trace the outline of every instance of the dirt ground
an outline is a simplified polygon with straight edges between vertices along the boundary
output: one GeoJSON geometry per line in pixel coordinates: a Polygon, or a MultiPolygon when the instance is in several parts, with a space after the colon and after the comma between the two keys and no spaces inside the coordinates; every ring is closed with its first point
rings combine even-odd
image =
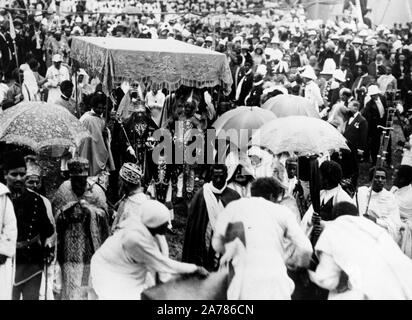
{"type": "MultiPolygon", "coordinates": [[[[176,205],[174,212],[173,232],[166,235],[170,249],[170,256],[175,259],[180,260],[181,257],[187,218],[187,211],[183,204],[176,205]]],[[[44,178],[43,183],[48,197],[52,198],[54,193],[63,181],[60,172],[60,163],[56,158],[44,157],[40,159],[40,161],[42,166],[47,174],[44,178]]],[[[395,121],[394,128],[394,132],[392,136],[393,164],[395,168],[399,165],[401,158],[401,154],[396,151],[398,141],[403,140],[403,135],[399,125],[395,121]]],[[[368,163],[360,163],[360,170],[359,185],[368,185],[368,171],[372,165],[368,163]]],[[[388,188],[392,187],[393,173],[391,169],[388,181],[388,188]]]]}

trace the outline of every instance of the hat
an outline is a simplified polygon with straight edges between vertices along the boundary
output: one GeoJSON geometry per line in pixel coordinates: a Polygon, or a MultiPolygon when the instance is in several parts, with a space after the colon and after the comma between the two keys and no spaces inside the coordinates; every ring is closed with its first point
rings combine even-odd
{"type": "Polygon", "coordinates": [[[62,62],[63,60],[61,55],[59,54],[55,54],[54,56],[53,54],[52,62],[62,62]]]}
{"type": "Polygon", "coordinates": [[[258,66],[256,70],[255,74],[260,74],[264,77],[265,77],[267,73],[267,69],[266,65],[262,64],[258,66]]]}
{"type": "Polygon", "coordinates": [[[233,43],[240,42],[244,41],[243,40],[243,38],[239,36],[237,36],[233,38],[233,43]]]}
{"type": "Polygon", "coordinates": [[[346,79],[344,74],[342,70],[338,69],[333,73],[334,80],[335,79],[340,82],[346,82],[346,79]]]}
{"type": "Polygon", "coordinates": [[[306,78],[313,80],[316,80],[317,78],[317,77],[314,70],[311,66],[306,66],[305,70],[302,72],[301,77],[306,78]]]}
{"type": "Polygon", "coordinates": [[[368,88],[368,95],[370,96],[374,95],[381,94],[381,92],[378,87],[377,85],[370,85],[368,88]]]}
{"type": "Polygon", "coordinates": [[[121,168],[119,174],[122,179],[132,184],[136,185],[140,184],[140,180],[142,176],[142,172],[140,168],[137,164],[131,163],[125,163],[121,168]]]}
{"type": "Polygon", "coordinates": [[[11,151],[13,152],[6,153],[4,158],[4,162],[3,169],[5,170],[9,170],[26,167],[26,163],[22,154],[20,151],[11,151]]]}
{"type": "Polygon", "coordinates": [[[327,58],[329,59],[326,59],[324,64],[323,69],[321,72],[321,74],[328,75],[333,75],[336,69],[336,65],[335,61],[331,58],[327,58]]]}
{"type": "Polygon", "coordinates": [[[361,38],[357,37],[351,42],[354,44],[363,44],[363,40],[361,38]]]}
{"type": "Polygon", "coordinates": [[[89,176],[89,162],[87,159],[80,157],[76,157],[71,159],[70,159],[67,164],[68,169],[70,176],[89,176]]]}
{"type": "Polygon", "coordinates": [[[275,36],[276,37],[273,37],[270,43],[273,44],[280,44],[280,39],[279,38],[275,36]]]}
{"type": "Polygon", "coordinates": [[[241,49],[249,50],[250,48],[250,46],[246,43],[245,43],[241,45],[241,49]]]}
{"type": "Polygon", "coordinates": [[[332,40],[338,40],[341,38],[336,34],[332,34],[330,38],[332,40]]]}
{"type": "Polygon", "coordinates": [[[141,221],[146,227],[151,228],[156,228],[170,221],[171,216],[169,211],[165,205],[160,202],[156,200],[147,200],[142,203],[140,207],[141,217],[141,221]]]}
{"type": "Polygon", "coordinates": [[[267,38],[270,39],[270,37],[269,33],[265,33],[261,38],[262,42],[263,40],[263,39],[267,38]]]}
{"type": "Polygon", "coordinates": [[[36,162],[30,159],[27,161],[26,162],[26,167],[27,169],[26,174],[27,178],[29,176],[36,176],[40,177],[41,175],[41,170],[42,172],[40,165],[36,162]]]}
{"type": "Polygon", "coordinates": [[[308,33],[309,36],[316,36],[316,31],[314,30],[309,30],[308,33]]]}
{"type": "Polygon", "coordinates": [[[213,42],[213,38],[211,36],[207,36],[205,40],[205,42],[213,42]]]}
{"type": "Polygon", "coordinates": [[[402,48],[402,42],[399,40],[395,41],[393,44],[393,48],[394,50],[398,50],[398,49],[402,48]]]}
{"type": "Polygon", "coordinates": [[[23,21],[19,18],[16,18],[13,22],[14,26],[19,25],[23,25],[23,21]]]}
{"type": "Polygon", "coordinates": [[[367,37],[368,35],[368,31],[365,29],[364,29],[360,31],[359,34],[360,37],[367,37]]]}
{"type": "Polygon", "coordinates": [[[346,88],[342,88],[339,92],[339,96],[346,95],[350,96],[352,95],[352,91],[350,89],[346,88]]]}

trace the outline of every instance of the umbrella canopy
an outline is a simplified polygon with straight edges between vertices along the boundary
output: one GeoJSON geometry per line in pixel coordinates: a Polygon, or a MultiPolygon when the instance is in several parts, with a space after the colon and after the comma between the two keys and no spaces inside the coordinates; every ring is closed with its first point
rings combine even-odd
{"type": "Polygon", "coordinates": [[[23,102],[5,110],[0,116],[0,141],[26,146],[37,152],[41,152],[44,148],[55,147],[61,151],[65,147],[78,146],[82,140],[90,136],[88,131],[75,116],[74,116],[65,108],[59,105],[44,103],[46,102],[23,102]]]}
{"type": "Polygon", "coordinates": [[[103,90],[109,92],[112,88],[114,82],[120,82],[124,80],[148,83],[155,83],[169,90],[174,91],[182,85],[199,88],[210,87],[223,84],[227,94],[230,92],[233,81],[228,61],[225,54],[209,50],[180,41],[169,39],[108,38],[104,37],[75,37],[72,42],[71,51],[71,58],[78,62],[94,75],[98,75],[102,80],[103,90]]]}
{"type": "Polygon", "coordinates": [[[223,130],[227,131],[231,129],[237,130],[238,134],[238,143],[234,143],[240,148],[238,149],[246,148],[250,137],[252,136],[253,130],[259,129],[263,125],[272,120],[277,118],[271,111],[263,109],[259,107],[248,107],[244,106],[242,107],[238,107],[227,112],[226,112],[215,121],[212,126],[216,129],[216,135],[218,136],[223,130]],[[239,129],[246,129],[242,131],[239,129]]]}
{"type": "Polygon", "coordinates": [[[292,116],[303,116],[315,118],[320,118],[319,114],[314,105],[310,103],[307,99],[299,96],[281,94],[269,99],[263,104],[262,108],[267,110],[271,110],[278,118],[292,116]]]}
{"type": "Polygon", "coordinates": [[[300,156],[304,156],[316,154],[325,154],[333,150],[346,149],[350,150],[346,144],[346,140],[342,134],[334,127],[326,121],[320,119],[310,118],[303,116],[289,116],[291,117],[279,118],[271,121],[261,127],[253,136],[249,146],[258,146],[269,150],[274,154],[288,153],[300,156]]]}

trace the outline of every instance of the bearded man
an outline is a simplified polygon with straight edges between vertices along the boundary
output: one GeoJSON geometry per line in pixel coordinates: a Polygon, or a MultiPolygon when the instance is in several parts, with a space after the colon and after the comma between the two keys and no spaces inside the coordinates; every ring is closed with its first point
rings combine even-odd
{"type": "Polygon", "coordinates": [[[68,163],[70,179],[62,184],[56,193],[53,203],[56,214],[56,227],[58,236],[57,259],[61,269],[62,282],[61,295],[61,299],[66,300],[84,300],[88,299],[88,295],[90,268],[90,262],[93,254],[100,246],[109,235],[109,224],[107,214],[106,196],[100,186],[91,183],[91,179],[88,179],[89,166],[87,159],[81,158],[73,158],[68,163]]]}

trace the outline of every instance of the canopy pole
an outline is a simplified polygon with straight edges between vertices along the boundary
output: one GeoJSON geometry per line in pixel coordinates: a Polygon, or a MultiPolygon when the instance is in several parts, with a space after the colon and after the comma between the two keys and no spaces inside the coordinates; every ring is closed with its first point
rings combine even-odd
{"type": "Polygon", "coordinates": [[[75,61],[73,64],[75,75],[75,108],[77,115],[77,116],[79,119],[81,115],[80,115],[78,103],[78,72],[77,67],[75,61]]]}

